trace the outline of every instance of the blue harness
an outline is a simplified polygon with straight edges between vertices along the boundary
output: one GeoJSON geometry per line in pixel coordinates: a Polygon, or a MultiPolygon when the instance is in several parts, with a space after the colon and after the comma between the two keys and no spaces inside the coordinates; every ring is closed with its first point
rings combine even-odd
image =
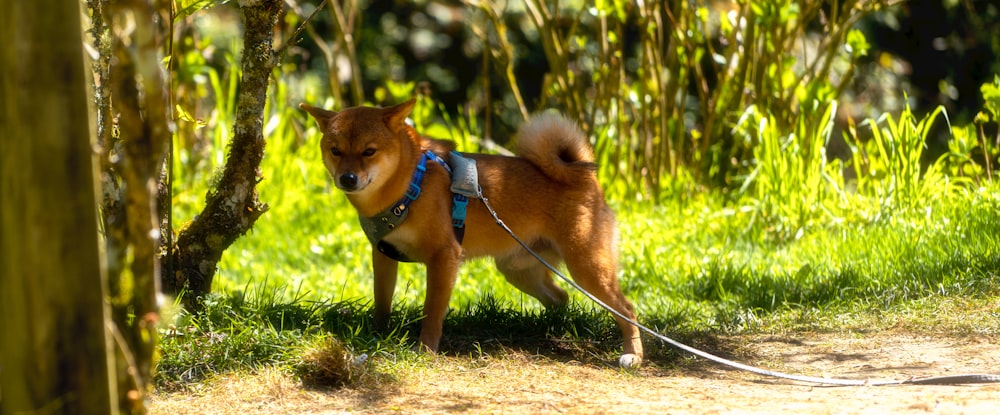
{"type": "Polygon", "coordinates": [[[452,163],[460,171],[454,172],[452,166],[439,156],[430,151],[425,151],[422,155],[413,174],[407,193],[397,202],[373,217],[358,217],[364,232],[372,244],[378,251],[395,260],[402,262],[414,262],[392,245],[384,241],[384,237],[404,221],[409,212],[409,205],[419,197],[428,159],[432,160],[445,168],[452,180],[451,188],[453,192],[452,209],[452,226],[457,241],[460,245],[464,238],[468,200],[467,191],[462,191],[472,183],[478,188],[478,179],[474,160],[466,159],[454,151],[448,156],[452,159],[452,163]]]}

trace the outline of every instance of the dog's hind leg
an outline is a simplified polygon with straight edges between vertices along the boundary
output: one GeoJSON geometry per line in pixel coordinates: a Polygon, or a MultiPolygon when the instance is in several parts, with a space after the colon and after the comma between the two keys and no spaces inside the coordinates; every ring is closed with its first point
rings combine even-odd
{"type": "MultiPolygon", "coordinates": [[[[596,218],[590,228],[574,230],[578,232],[574,237],[572,232],[567,232],[566,237],[562,238],[560,244],[567,267],[573,279],[585,290],[627,318],[636,320],[636,314],[633,305],[622,293],[617,277],[616,231],[614,221],[606,218],[596,218]]],[[[643,349],[639,329],[621,317],[614,316],[622,334],[624,345],[624,352],[619,362],[622,367],[635,367],[642,363],[643,349]]]]}
{"type": "MultiPolygon", "coordinates": [[[[523,292],[537,298],[545,307],[562,306],[568,301],[568,294],[554,282],[551,274],[547,268],[531,255],[524,252],[520,252],[503,258],[496,258],[495,262],[498,268],[505,277],[507,281],[523,292]]],[[[562,259],[558,253],[550,248],[538,247],[538,254],[551,265],[556,266],[562,263],[562,259]]]]}
{"type": "MultiPolygon", "coordinates": [[[[567,266],[571,275],[580,286],[603,302],[629,319],[636,320],[636,315],[633,305],[622,293],[613,267],[608,267],[606,262],[595,260],[603,255],[595,254],[592,260],[579,257],[567,258],[567,266]]],[[[620,362],[623,367],[632,367],[640,364],[643,354],[639,329],[627,321],[615,315],[616,321],[622,333],[624,345],[624,353],[620,362]]]]}

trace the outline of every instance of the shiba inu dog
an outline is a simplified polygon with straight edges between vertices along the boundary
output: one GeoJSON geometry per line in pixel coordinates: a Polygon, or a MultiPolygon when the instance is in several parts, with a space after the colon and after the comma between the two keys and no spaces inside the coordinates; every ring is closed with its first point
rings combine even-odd
{"type": "MultiPolygon", "coordinates": [[[[437,353],[444,320],[460,263],[466,258],[492,255],[499,270],[511,284],[550,307],[566,303],[569,295],[553,281],[551,273],[499,227],[481,201],[456,196],[451,175],[455,164],[472,162],[478,172],[473,178],[501,219],[523,240],[551,264],[565,263],[573,279],[589,292],[625,316],[635,319],[634,308],[621,292],[617,278],[617,230],[613,212],[608,207],[596,176],[593,152],[578,125],[561,116],[547,113],[530,119],[518,132],[518,157],[456,153],[452,142],[424,138],[405,122],[416,100],[385,108],[355,107],[336,112],[301,104],[316,120],[322,132],[321,146],[324,165],[357,212],[373,248],[375,326],[384,327],[388,322],[399,260],[419,262],[426,265],[427,279],[420,343],[428,350],[437,353]]],[[[625,342],[620,365],[633,368],[641,363],[643,352],[639,329],[616,316],[625,342]]]]}

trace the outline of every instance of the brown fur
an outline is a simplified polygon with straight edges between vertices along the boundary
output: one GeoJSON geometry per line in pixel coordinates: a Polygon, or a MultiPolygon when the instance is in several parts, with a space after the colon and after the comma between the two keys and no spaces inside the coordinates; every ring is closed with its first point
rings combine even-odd
{"type": "MultiPolygon", "coordinates": [[[[606,203],[594,171],[593,153],[578,126],[558,115],[537,116],[521,127],[519,157],[478,154],[464,155],[476,160],[483,192],[506,225],[554,265],[564,261],[572,277],[584,288],[629,318],[636,317],[631,303],[622,295],[617,279],[617,232],[614,215],[606,203]]],[[[427,265],[427,288],[420,342],[429,350],[437,352],[444,320],[460,263],[467,257],[491,256],[510,283],[550,307],[566,303],[568,294],[553,281],[549,271],[526,252],[496,224],[480,200],[469,200],[465,239],[460,245],[453,234],[450,215],[452,199],[449,174],[440,166],[429,161],[420,196],[411,204],[408,218],[384,239],[409,257],[427,265]]],[[[357,107],[334,112],[301,104],[301,108],[311,113],[323,132],[321,144],[324,164],[360,215],[371,217],[399,200],[405,192],[422,151],[430,150],[447,159],[453,143],[421,137],[404,122],[413,106],[414,100],[388,108],[357,107]]],[[[397,262],[373,249],[375,321],[380,327],[387,325],[396,278],[397,262]]],[[[618,319],[624,340],[623,365],[637,366],[643,354],[638,328],[618,319]]]]}

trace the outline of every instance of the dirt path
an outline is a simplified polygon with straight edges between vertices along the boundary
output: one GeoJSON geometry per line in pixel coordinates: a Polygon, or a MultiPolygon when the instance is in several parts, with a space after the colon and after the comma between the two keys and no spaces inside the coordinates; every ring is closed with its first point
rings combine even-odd
{"type": "MultiPolygon", "coordinates": [[[[439,357],[430,363],[411,369],[398,369],[397,381],[374,389],[322,391],[304,389],[293,378],[273,370],[253,376],[232,376],[205,383],[188,392],[155,396],[152,413],[190,414],[371,414],[394,413],[417,414],[456,413],[517,414],[598,414],[603,413],[668,414],[985,414],[996,413],[1000,407],[1000,384],[949,386],[821,387],[763,378],[756,375],[728,370],[699,360],[676,370],[649,365],[635,373],[511,352],[500,358],[467,358],[439,357]]],[[[902,333],[881,333],[868,336],[845,334],[797,334],[793,337],[759,336],[722,339],[728,344],[739,345],[738,355],[751,357],[749,363],[794,373],[860,379],[898,379],[966,373],[1000,373],[1000,351],[994,337],[938,338],[902,333]]]]}

